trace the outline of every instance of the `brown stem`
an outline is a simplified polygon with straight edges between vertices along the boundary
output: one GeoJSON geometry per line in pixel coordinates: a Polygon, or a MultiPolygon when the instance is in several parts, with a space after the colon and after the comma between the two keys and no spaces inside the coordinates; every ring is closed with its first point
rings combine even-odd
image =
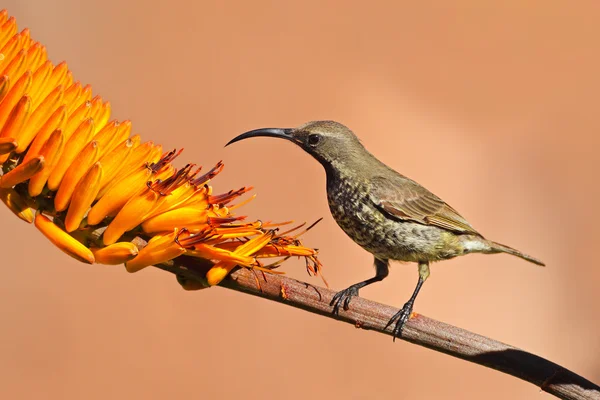
{"type": "MultiPolygon", "coordinates": [[[[559,365],[536,355],[497,341],[439,321],[414,313],[403,330],[402,339],[446,354],[498,370],[534,384],[549,393],[563,399],[600,399],[600,387],[559,365]]],[[[333,316],[329,304],[335,292],[325,288],[315,286],[283,276],[269,274],[264,278],[247,269],[238,269],[222,282],[219,286],[267,299],[351,324],[358,328],[371,330],[391,336],[391,328],[385,328],[388,321],[399,309],[359,297],[353,298],[349,311],[341,311],[339,316],[333,316]]],[[[157,267],[175,274],[181,279],[203,280],[204,274],[211,264],[186,257],[180,257],[175,261],[157,267]]]]}

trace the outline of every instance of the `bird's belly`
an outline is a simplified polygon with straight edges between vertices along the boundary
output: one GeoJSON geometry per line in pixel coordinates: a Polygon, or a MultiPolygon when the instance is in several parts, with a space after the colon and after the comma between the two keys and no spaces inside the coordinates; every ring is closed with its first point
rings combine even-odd
{"type": "Polygon", "coordinates": [[[358,244],[377,258],[404,261],[433,261],[455,257],[463,252],[458,245],[455,235],[435,227],[411,222],[404,222],[388,218],[365,198],[345,195],[343,202],[330,197],[329,205],[332,215],[338,224],[346,234],[358,244]],[[452,245],[455,241],[457,246],[452,245]]]}

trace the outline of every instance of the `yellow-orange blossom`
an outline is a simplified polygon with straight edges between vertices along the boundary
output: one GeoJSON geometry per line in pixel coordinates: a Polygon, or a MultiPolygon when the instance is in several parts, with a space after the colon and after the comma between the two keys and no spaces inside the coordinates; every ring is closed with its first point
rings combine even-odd
{"type": "MultiPolygon", "coordinates": [[[[222,162],[204,174],[192,163],[178,169],[171,164],[181,151],[163,152],[162,147],[151,142],[142,142],[139,135],[131,136],[132,123],[110,120],[110,103],[97,96],[93,97],[91,87],[74,80],[66,64],[53,65],[47,58],[46,48],[31,38],[28,28],[18,33],[15,19],[4,10],[0,12],[0,167],[0,199],[21,219],[34,224],[48,239],[64,252],[85,263],[124,264],[130,273],[184,255],[212,260],[216,265],[208,271],[204,285],[217,285],[236,265],[263,269],[258,258],[299,256],[306,257],[309,268],[317,273],[320,267],[315,250],[302,246],[295,237],[278,235],[277,231],[260,222],[245,223],[231,211],[243,204],[231,205],[233,201],[251,188],[243,188],[214,196],[208,182],[223,169],[222,162]],[[141,249],[131,242],[137,235],[148,241],[148,245],[141,249]]],[[[199,288],[188,283],[185,288],[199,288]]]]}

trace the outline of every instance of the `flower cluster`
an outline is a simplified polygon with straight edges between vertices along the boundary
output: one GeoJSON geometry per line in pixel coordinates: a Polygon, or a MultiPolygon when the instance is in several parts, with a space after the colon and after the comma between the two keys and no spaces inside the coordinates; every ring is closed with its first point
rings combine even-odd
{"type": "Polygon", "coordinates": [[[236,265],[270,271],[271,266],[261,265],[260,258],[300,256],[306,258],[309,270],[318,274],[320,267],[315,250],[302,246],[297,237],[279,233],[275,226],[258,222],[249,223],[231,213],[244,202],[232,205],[233,201],[251,189],[246,187],[215,195],[208,183],[224,168],[221,162],[204,174],[194,163],[178,169],[172,163],[182,151],[163,152],[161,145],[142,141],[139,135],[131,135],[131,122],[110,120],[110,103],[98,96],[92,97],[91,87],[74,80],[65,62],[55,65],[47,59],[46,48],[31,38],[28,28],[18,33],[15,19],[2,10],[0,16],[0,198],[21,220],[32,223],[62,251],[85,263],[124,264],[129,272],[136,272],[148,266],[163,263],[183,255],[211,260],[215,265],[207,272],[205,285],[217,285],[236,265]],[[144,239],[148,244],[141,248],[136,245],[136,238],[144,239]]]}

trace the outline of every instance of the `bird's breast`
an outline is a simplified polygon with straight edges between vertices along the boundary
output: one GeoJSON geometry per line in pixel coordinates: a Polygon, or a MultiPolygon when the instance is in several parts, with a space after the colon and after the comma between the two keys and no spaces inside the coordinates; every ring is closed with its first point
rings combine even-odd
{"type": "Polygon", "coordinates": [[[359,245],[380,259],[389,259],[405,261],[438,260],[456,256],[455,250],[448,247],[448,241],[452,239],[453,235],[438,228],[417,223],[389,218],[371,201],[369,184],[367,180],[346,179],[328,180],[327,191],[329,207],[332,215],[344,232],[359,245]]]}

